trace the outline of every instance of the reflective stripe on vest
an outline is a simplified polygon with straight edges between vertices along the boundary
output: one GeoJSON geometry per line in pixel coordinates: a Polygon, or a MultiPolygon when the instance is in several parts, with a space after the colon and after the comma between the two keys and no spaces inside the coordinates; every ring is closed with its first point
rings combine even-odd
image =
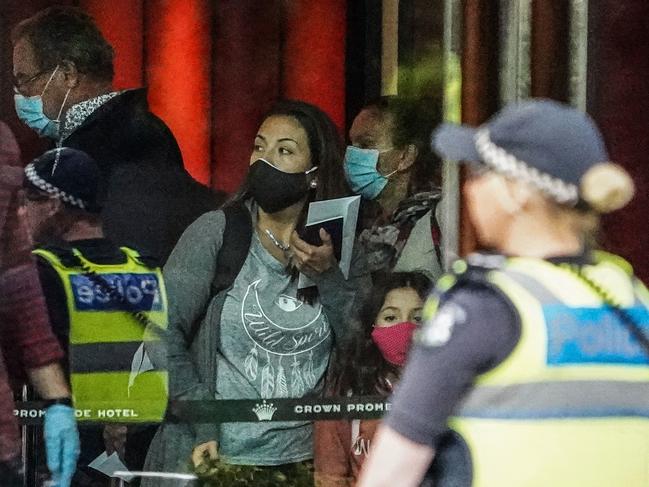
{"type": "MultiPolygon", "coordinates": [[[[508,297],[517,309],[521,320],[521,337],[511,354],[498,366],[477,378],[475,387],[464,400],[456,417],[450,418],[449,425],[462,436],[471,453],[474,486],[544,487],[548,486],[649,487],[649,358],[625,326],[584,281],[566,269],[538,259],[511,258],[501,270],[489,271],[487,279],[508,297]]],[[[646,290],[614,256],[598,254],[597,263],[584,269],[589,278],[605,285],[625,307],[629,308],[645,332],[649,333],[649,309],[646,290]]]]}
{"type": "Polygon", "coordinates": [[[49,262],[59,275],[65,291],[70,323],[69,352],[70,360],[70,378],[75,407],[83,412],[79,419],[130,422],[160,421],[163,417],[167,401],[167,372],[154,369],[144,349],[144,342],[156,341],[161,338],[145,331],[144,326],[135,319],[131,312],[141,311],[162,329],[167,328],[167,300],[161,269],[147,267],[140,263],[138,253],[131,249],[121,248],[127,258],[126,263],[102,265],[92,263],[75,250],[76,255],[102,279],[118,291],[128,304],[111,297],[81,269],[64,265],[56,254],[41,249],[33,252],[49,262]]]}

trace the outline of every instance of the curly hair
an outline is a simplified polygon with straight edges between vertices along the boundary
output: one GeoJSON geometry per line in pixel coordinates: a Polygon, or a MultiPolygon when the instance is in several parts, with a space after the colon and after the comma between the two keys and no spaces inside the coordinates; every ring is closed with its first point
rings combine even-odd
{"type": "Polygon", "coordinates": [[[55,6],[41,11],[29,18],[22,21],[13,28],[11,38],[13,45],[24,39],[28,41],[33,49],[37,64],[40,69],[49,69],[65,61],[73,62],[79,72],[99,81],[112,81],[114,74],[114,52],[112,47],[102,35],[92,17],[78,8],[55,6]]]}
{"type": "Polygon", "coordinates": [[[433,97],[382,96],[369,102],[364,106],[362,110],[376,110],[383,118],[387,115],[391,116],[393,123],[391,136],[393,145],[399,149],[411,144],[417,148],[418,154],[413,166],[411,181],[409,190],[410,194],[427,189],[431,183],[438,183],[440,176],[441,160],[430,148],[430,137],[434,127],[442,121],[441,103],[433,97]]]}

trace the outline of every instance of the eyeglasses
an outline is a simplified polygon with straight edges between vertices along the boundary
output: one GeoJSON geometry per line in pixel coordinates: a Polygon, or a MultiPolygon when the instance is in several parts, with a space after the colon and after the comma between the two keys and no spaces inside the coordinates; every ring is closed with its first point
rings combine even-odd
{"type": "Polygon", "coordinates": [[[30,77],[26,78],[20,79],[15,76],[16,75],[12,76],[13,80],[14,90],[19,92],[23,87],[23,86],[27,85],[53,69],[51,67],[40,71],[30,77]]]}

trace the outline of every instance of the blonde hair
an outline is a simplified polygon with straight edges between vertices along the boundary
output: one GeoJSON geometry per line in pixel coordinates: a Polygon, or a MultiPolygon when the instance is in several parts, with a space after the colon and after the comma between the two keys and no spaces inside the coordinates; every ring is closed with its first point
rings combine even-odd
{"type": "Polygon", "coordinates": [[[628,204],[633,197],[635,190],[634,184],[629,174],[620,165],[609,162],[604,162],[595,165],[588,170],[581,179],[580,184],[580,191],[581,197],[592,209],[601,214],[605,214],[622,208],[628,204]]]}

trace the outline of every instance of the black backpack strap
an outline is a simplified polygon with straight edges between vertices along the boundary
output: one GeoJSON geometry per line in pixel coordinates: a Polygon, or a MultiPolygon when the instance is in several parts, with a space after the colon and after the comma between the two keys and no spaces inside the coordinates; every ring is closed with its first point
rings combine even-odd
{"type": "MultiPolygon", "coordinates": [[[[249,209],[242,203],[222,208],[225,216],[225,225],[222,244],[217,255],[215,273],[211,287],[211,297],[215,296],[220,292],[232,286],[244,263],[248,254],[252,237],[252,221],[249,209]]],[[[199,330],[200,325],[205,315],[193,323],[188,340],[188,344],[192,343],[199,330]]]]}
{"type": "Polygon", "coordinates": [[[248,254],[252,237],[252,223],[250,212],[243,203],[223,208],[225,219],[225,227],[222,244],[217,257],[216,268],[216,272],[212,284],[212,296],[230,287],[233,283],[240,271],[245,261],[248,254]]]}

